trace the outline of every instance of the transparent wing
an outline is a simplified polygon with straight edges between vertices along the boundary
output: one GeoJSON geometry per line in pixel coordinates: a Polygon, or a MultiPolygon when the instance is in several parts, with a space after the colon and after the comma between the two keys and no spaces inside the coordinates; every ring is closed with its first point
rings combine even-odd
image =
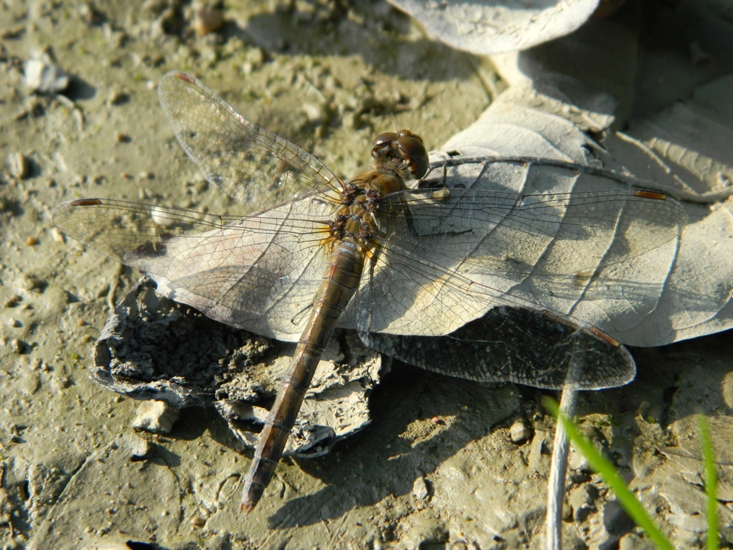
{"type": "Polygon", "coordinates": [[[517,192],[489,191],[483,188],[405,191],[389,198],[382,207],[385,214],[384,231],[344,323],[362,330],[398,334],[445,335],[499,305],[523,307],[571,316],[581,300],[617,300],[638,314],[653,308],[676,257],[678,239],[688,217],[681,203],[663,194],[630,188],[587,192],[525,195],[517,192]],[[644,264],[632,259],[647,258],[660,268],[643,272],[644,264]]]}
{"type": "Polygon", "coordinates": [[[575,277],[584,270],[596,270],[643,254],[677,238],[687,219],[686,211],[678,201],[661,193],[634,189],[606,190],[591,192],[522,195],[514,192],[487,191],[483,189],[452,189],[447,196],[441,194],[437,201],[433,192],[404,191],[391,209],[398,209],[400,201],[409,208],[410,226],[390,236],[390,240],[400,241],[402,247],[423,255],[434,255],[439,263],[460,264],[461,271],[503,273],[514,275],[571,275],[575,277]]]}
{"type": "Polygon", "coordinates": [[[163,293],[176,300],[193,306],[212,318],[265,335],[287,340],[297,338],[302,330],[302,322],[320,281],[327,259],[321,245],[323,224],[315,220],[325,218],[331,205],[307,199],[270,210],[267,215],[232,218],[201,214],[184,210],[109,199],[83,199],[63,203],[54,212],[54,223],[68,235],[101,253],[152,275],[163,293]]]}
{"type": "Polygon", "coordinates": [[[300,198],[309,192],[333,190],[337,194],[333,197],[336,201],[341,187],[338,179],[329,169],[313,156],[295,145],[247,120],[202,83],[191,76],[180,72],[170,72],[161,79],[158,90],[161,105],[181,145],[189,156],[201,169],[208,181],[239,202],[252,206],[253,211],[265,210],[290,200],[300,198]]]}
{"type": "MultiPolygon", "coordinates": [[[[362,282],[340,325],[391,334],[445,335],[499,305],[516,306],[571,316],[573,305],[585,299],[622,295],[629,308],[640,311],[655,299],[664,280],[640,280],[639,273],[616,273],[613,267],[656,250],[662,255],[653,261],[672,266],[676,252],[676,241],[687,217],[683,207],[671,197],[631,189],[590,193],[527,196],[479,189],[453,189],[448,197],[425,191],[406,191],[386,199],[379,218],[384,234],[378,238],[364,273],[362,282]]],[[[287,340],[297,338],[326,263],[325,224],[334,206],[311,196],[247,218],[229,218],[155,206],[103,199],[87,199],[63,203],[54,214],[54,221],[64,232],[102,253],[156,276],[156,280],[170,289],[170,296],[224,322],[287,340]]]]}
{"type": "Polygon", "coordinates": [[[386,354],[431,371],[451,376],[486,382],[512,382],[550,389],[563,389],[596,390],[623,385],[633,380],[636,371],[634,362],[628,351],[609,338],[562,319],[524,308],[499,307],[491,310],[484,316],[465,325],[449,335],[436,337],[418,336],[401,336],[376,333],[368,333],[362,337],[368,345],[386,354]]]}

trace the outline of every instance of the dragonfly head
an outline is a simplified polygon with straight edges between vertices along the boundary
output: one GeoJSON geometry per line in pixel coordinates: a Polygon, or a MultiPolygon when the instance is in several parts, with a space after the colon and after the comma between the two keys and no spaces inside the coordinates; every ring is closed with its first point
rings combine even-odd
{"type": "Polygon", "coordinates": [[[380,134],[372,143],[372,156],[378,164],[389,167],[397,162],[398,166],[406,166],[410,174],[414,179],[418,179],[425,175],[429,164],[428,155],[421,137],[404,128],[398,132],[388,132],[380,134]]]}

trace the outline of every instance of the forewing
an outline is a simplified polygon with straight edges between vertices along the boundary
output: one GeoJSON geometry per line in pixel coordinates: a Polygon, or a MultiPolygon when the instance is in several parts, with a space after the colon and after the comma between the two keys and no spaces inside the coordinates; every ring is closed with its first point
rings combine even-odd
{"type": "Polygon", "coordinates": [[[403,193],[410,212],[412,227],[404,237],[410,248],[432,249],[438,257],[448,256],[459,261],[473,272],[496,273],[518,278],[528,276],[561,276],[576,277],[583,272],[598,270],[642,255],[676,239],[687,220],[686,212],[678,201],[661,193],[629,188],[588,192],[522,195],[514,192],[498,192],[479,189],[452,189],[447,199],[435,200],[431,194],[408,192],[403,193]]]}
{"type": "MultiPolygon", "coordinates": [[[[480,187],[406,191],[385,200],[380,211],[385,215],[384,232],[347,319],[361,330],[403,334],[441,335],[449,333],[500,304],[548,311],[564,316],[574,316],[580,303],[598,300],[615,301],[636,316],[653,309],[675,259],[680,232],[686,221],[686,213],[679,201],[665,195],[624,186],[609,187],[607,180],[565,169],[563,184],[554,186],[564,192],[526,193],[480,187]],[[652,278],[644,268],[644,262],[661,266],[652,278]]],[[[483,174],[492,169],[500,170],[503,182],[511,168],[526,185],[532,168],[516,163],[511,166],[486,166],[483,174]]],[[[596,315],[575,320],[586,327],[605,321],[603,308],[599,308],[596,315]]]]}
{"type": "Polygon", "coordinates": [[[247,120],[197,79],[184,73],[170,72],[160,80],[159,93],[161,105],[182,147],[203,172],[208,181],[236,200],[251,206],[252,211],[262,211],[300,197],[312,191],[334,191],[337,195],[341,188],[338,179],[329,169],[313,156],[295,145],[247,120]]]}
{"type": "Polygon", "coordinates": [[[173,299],[195,307],[211,318],[265,335],[285,340],[297,339],[305,319],[303,312],[311,303],[325,266],[326,256],[321,245],[322,225],[309,220],[327,216],[325,203],[308,199],[293,202],[260,215],[243,218],[229,218],[151,205],[106,199],[83,199],[64,203],[54,211],[54,223],[69,236],[112,258],[150,274],[157,283],[159,291],[173,299]]]}

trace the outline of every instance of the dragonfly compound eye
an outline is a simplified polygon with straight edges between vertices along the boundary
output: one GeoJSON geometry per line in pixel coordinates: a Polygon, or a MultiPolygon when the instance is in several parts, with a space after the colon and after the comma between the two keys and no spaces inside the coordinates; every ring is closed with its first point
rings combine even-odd
{"type": "Polygon", "coordinates": [[[385,148],[390,149],[393,147],[393,143],[399,138],[398,134],[394,132],[386,132],[381,134],[375,138],[372,144],[372,157],[377,158],[383,154],[385,148]]]}
{"type": "Polygon", "coordinates": [[[427,173],[429,162],[428,154],[420,136],[414,134],[408,130],[401,130],[398,135],[397,140],[397,145],[403,157],[409,161],[411,174],[417,179],[422,177],[427,173]]]}
{"type": "Polygon", "coordinates": [[[397,132],[388,132],[381,134],[373,141],[372,148],[372,157],[378,161],[382,160],[391,159],[400,163],[404,162],[408,165],[409,171],[414,178],[418,179],[424,175],[427,171],[429,162],[427,152],[420,137],[408,130],[404,129],[397,132]]]}

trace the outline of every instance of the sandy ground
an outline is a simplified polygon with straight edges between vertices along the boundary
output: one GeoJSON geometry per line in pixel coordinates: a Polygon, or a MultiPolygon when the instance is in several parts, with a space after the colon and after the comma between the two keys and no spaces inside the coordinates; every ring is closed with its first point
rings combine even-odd
{"type": "MultiPolygon", "coordinates": [[[[235,208],[225,196],[208,187],[178,146],[157,102],[156,81],[170,69],[189,70],[253,120],[313,152],[339,174],[352,174],[367,164],[367,145],[375,133],[405,126],[420,132],[433,149],[471,122],[489,105],[495,79],[480,61],[435,44],[387,5],[365,2],[343,10],[326,3],[296,2],[295,12],[278,2],[229,2],[222,32],[200,36],[186,30],[192,22],[190,6],[177,13],[162,2],[109,2],[83,3],[7,1],[0,8],[0,68],[0,158],[25,159],[25,165],[6,165],[0,183],[0,397],[0,479],[0,535],[4,548],[540,548],[553,426],[539,405],[540,391],[512,386],[493,387],[446,378],[397,364],[371,397],[373,420],[370,428],[339,444],[329,456],[312,460],[285,460],[255,513],[245,519],[237,513],[242,479],[250,460],[215,413],[198,409],[184,411],[169,435],[154,438],[130,428],[138,403],[98,387],[89,378],[93,347],[110,309],[138,277],[136,273],[64,239],[54,230],[49,213],[61,201],[86,196],[155,200],[165,204],[224,213],[235,208]],[[23,64],[45,53],[73,77],[65,96],[32,96],[23,79],[23,64]],[[529,428],[527,439],[512,440],[509,428],[519,420],[529,428]]],[[[630,386],[581,396],[581,425],[616,463],[678,547],[702,547],[705,527],[696,412],[709,414],[720,471],[721,527],[727,545],[733,543],[731,464],[733,457],[733,382],[730,336],[723,334],[655,350],[635,351],[640,376],[630,386]]],[[[564,532],[567,548],[601,547],[643,548],[648,544],[619,511],[613,497],[579,457],[572,457],[564,532]]]]}

